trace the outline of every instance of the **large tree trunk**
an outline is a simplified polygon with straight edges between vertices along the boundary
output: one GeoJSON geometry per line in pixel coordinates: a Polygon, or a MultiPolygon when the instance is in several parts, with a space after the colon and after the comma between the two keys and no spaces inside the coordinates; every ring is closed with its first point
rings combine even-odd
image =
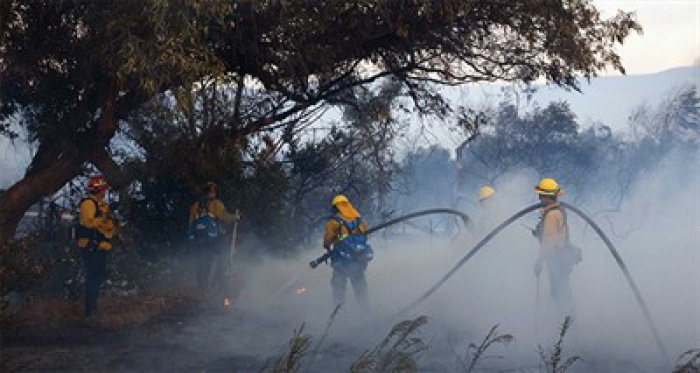
{"type": "MultiPolygon", "coordinates": [[[[7,242],[12,239],[19,223],[27,210],[42,197],[53,194],[81,172],[82,162],[78,157],[67,157],[65,158],[56,158],[50,167],[32,170],[22,179],[16,183],[0,197],[0,243],[7,242]]],[[[35,155],[34,160],[46,157],[40,151],[35,155]]]]}
{"type": "MultiPolygon", "coordinates": [[[[43,197],[51,195],[55,193],[68,182],[80,174],[84,163],[90,161],[105,172],[109,180],[111,176],[118,185],[124,182],[118,167],[106,150],[117,129],[117,124],[114,107],[119,93],[119,82],[115,77],[110,84],[102,101],[102,115],[89,135],[83,139],[83,149],[78,152],[71,152],[57,147],[48,140],[41,143],[24,178],[17,182],[0,197],[0,245],[14,239],[15,232],[22,218],[28,209],[43,197]]],[[[80,118],[80,113],[76,113],[76,118],[80,118]]]]}

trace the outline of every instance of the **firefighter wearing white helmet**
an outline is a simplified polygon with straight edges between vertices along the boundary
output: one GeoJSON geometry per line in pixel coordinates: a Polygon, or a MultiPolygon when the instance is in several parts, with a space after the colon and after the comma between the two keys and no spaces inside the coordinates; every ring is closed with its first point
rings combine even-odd
{"type": "Polygon", "coordinates": [[[367,285],[365,275],[365,271],[369,262],[373,257],[373,252],[367,241],[365,233],[366,226],[360,214],[344,195],[336,195],[331,202],[333,215],[326,224],[323,245],[325,249],[331,251],[330,259],[333,270],[331,283],[335,305],[345,302],[346,290],[348,279],[351,283],[357,300],[361,308],[368,309],[367,285]]]}
{"type": "Polygon", "coordinates": [[[551,178],[543,178],[535,188],[543,207],[539,212],[541,217],[539,223],[533,233],[538,239],[540,243],[539,255],[534,268],[535,274],[539,277],[544,264],[546,264],[550,285],[550,290],[552,298],[562,311],[569,315],[573,310],[573,298],[570,283],[570,275],[574,265],[580,261],[580,250],[569,243],[569,230],[565,211],[561,207],[557,199],[563,195],[563,191],[555,180],[551,178]]]}

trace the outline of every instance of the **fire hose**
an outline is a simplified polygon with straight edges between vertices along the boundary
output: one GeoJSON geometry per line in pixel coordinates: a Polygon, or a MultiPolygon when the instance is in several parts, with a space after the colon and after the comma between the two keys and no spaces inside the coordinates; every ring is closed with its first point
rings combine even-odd
{"type": "MultiPolygon", "coordinates": [[[[383,229],[401,222],[418,217],[435,214],[450,214],[458,216],[461,218],[465,226],[469,228],[473,227],[472,219],[465,213],[457,210],[442,208],[432,209],[420,211],[408,214],[388,221],[371,228],[366,231],[365,234],[369,235],[383,229]]],[[[315,268],[329,259],[333,254],[333,250],[329,250],[315,260],[311,261],[310,264],[311,268],[315,268]]]]}
{"type": "MultiPolygon", "coordinates": [[[[582,218],[599,236],[603,240],[616,262],[633,292],[636,300],[652,333],[656,345],[665,361],[670,361],[669,356],[642,296],[627,267],[613,244],[597,224],[581,210],[567,203],[561,202],[561,206],[572,211],[582,218]]],[[[430,296],[439,288],[458,270],[488,243],[505,228],[522,217],[542,207],[542,204],[535,204],[519,211],[507,219],[495,228],[479,242],[461,259],[434,285],[417,300],[401,311],[399,315],[406,313],[414,308],[430,296]]],[[[471,220],[467,214],[459,211],[448,209],[433,209],[411,213],[391,220],[366,230],[367,235],[371,234],[385,228],[412,218],[433,214],[453,214],[461,217],[466,227],[472,227],[471,220]]],[[[332,249],[309,264],[314,268],[329,259],[333,252],[332,249]]]]}
{"type": "MultiPolygon", "coordinates": [[[[582,218],[586,223],[592,227],[605,243],[625,277],[635,296],[637,302],[651,331],[657,347],[665,361],[670,361],[669,356],[642,296],[628,269],[615,247],[599,226],[589,217],[579,209],[569,204],[561,202],[561,206],[572,211],[582,218]]],[[[523,216],[542,207],[542,204],[535,204],[524,209],[516,213],[496,227],[486,236],[470,251],[461,259],[434,285],[416,301],[397,314],[403,314],[413,309],[436,291],[440,287],[459,269],[489,242],[493,238],[509,225],[523,216]]],[[[386,226],[386,223],[379,226],[386,226]]]]}

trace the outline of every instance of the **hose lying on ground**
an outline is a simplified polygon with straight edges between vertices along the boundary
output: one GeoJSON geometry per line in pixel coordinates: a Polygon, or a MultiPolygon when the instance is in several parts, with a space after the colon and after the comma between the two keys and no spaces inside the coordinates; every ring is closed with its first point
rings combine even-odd
{"type": "MultiPolygon", "coordinates": [[[[625,264],[612,243],[595,222],[579,209],[566,203],[561,203],[561,206],[574,212],[578,215],[588,224],[592,227],[605,243],[619,266],[632,290],[650,328],[658,348],[666,362],[670,361],[665,347],[659,335],[656,327],[651,317],[648,309],[642,297],[625,264]]],[[[535,204],[524,209],[516,213],[496,227],[486,236],[470,251],[460,260],[433,286],[417,300],[397,314],[402,315],[414,308],[434,293],[440,287],[460,268],[488,243],[492,239],[506,227],[523,216],[542,207],[542,204],[535,204]]],[[[383,227],[389,225],[385,223],[379,226],[383,227]]]]}
{"type": "MultiPolygon", "coordinates": [[[[450,214],[459,216],[467,228],[473,228],[473,224],[471,218],[465,213],[457,210],[441,208],[436,209],[432,209],[415,212],[388,221],[371,228],[366,231],[365,234],[369,235],[380,230],[401,222],[418,217],[433,214],[450,214]]],[[[332,254],[332,251],[328,251],[310,263],[311,268],[315,268],[322,263],[329,259],[332,254]]]]}

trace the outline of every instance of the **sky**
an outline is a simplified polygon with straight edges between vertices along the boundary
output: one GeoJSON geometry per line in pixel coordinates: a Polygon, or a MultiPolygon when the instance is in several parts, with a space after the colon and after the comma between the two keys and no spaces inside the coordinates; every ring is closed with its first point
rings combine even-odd
{"type": "Polygon", "coordinates": [[[638,21],[644,29],[643,35],[632,34],[618,50],[628,74],[644,74],[657,72],[680,66],[689,66],[700,63],[700,1],[694,0],[637,0],[633,1],[603,0],[594,0],[593,2],[603,14],[604,18],[615,15],[617,10],[632,11],[636,13],[638,21]]]}

